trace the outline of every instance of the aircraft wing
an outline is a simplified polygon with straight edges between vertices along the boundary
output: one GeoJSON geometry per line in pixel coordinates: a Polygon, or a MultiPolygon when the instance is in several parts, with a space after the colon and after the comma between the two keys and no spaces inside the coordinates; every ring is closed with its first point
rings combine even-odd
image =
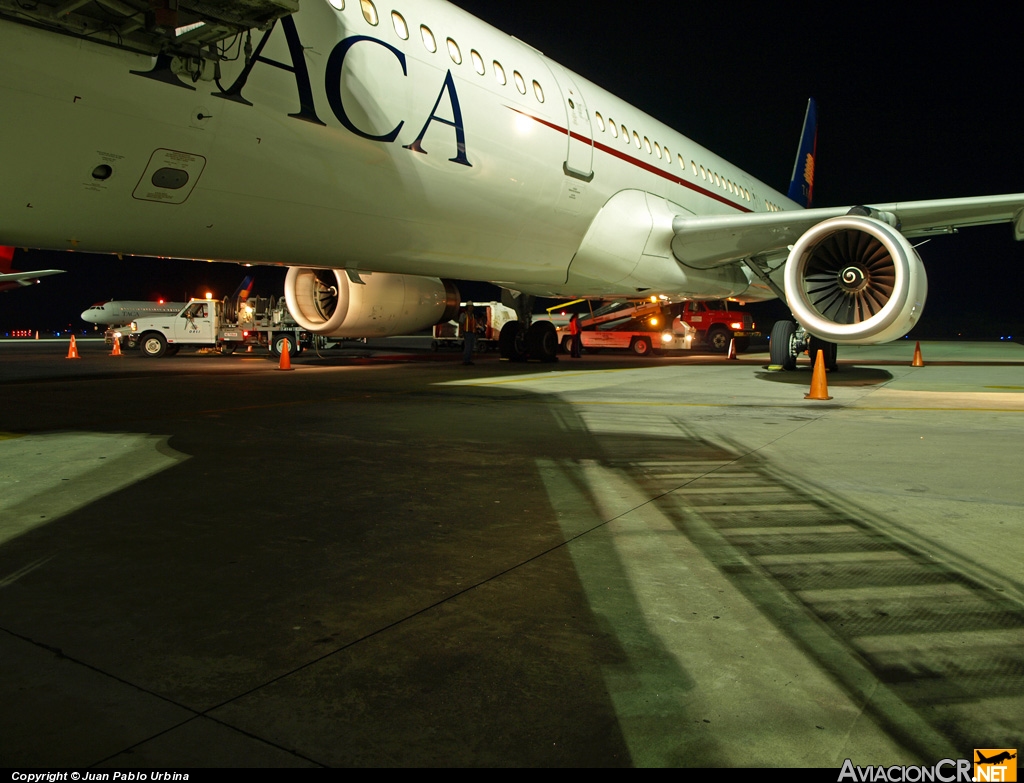
{"type": "Polygon", "coordinates": [[[4,283],[15,284],[23,286],[28,286],[39,282],[38,278],[56,274],[64,273],[67,270],[50,269],[45,270],[40,270],[24,271],[0,274],[0,283],[4,283]]]}
{"type": "Polygon", "coordinates": [[[682,263],[698,268],[709,268],[730,263],[746,257],[775,255],[797,241],[807,230],[824,220],[849,214],[876,217],[899,228],[906,237],[915,237],[951,233],[962,227],[1012,222],[1016,240],[1024,242],[1024,193],[1007,195],[877,204],[870,207],[841,207],[718,216],[675,216],[673,223],[672,251],[682,263]]]}

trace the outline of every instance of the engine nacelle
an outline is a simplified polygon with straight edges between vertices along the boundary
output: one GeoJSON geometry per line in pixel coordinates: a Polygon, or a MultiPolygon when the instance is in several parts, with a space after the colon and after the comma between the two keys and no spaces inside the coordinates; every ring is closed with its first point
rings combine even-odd
{"type": "Polygon", "coordinates": [[[345,270],[291,267],[286,275],[285,296],[290,313],[297,323],[305,329],[316,334],[334,337],[376,337],[410,333],[457,317],[460,302],[458,290],[451,281],[415,276],[380,273],[361,273],[362,283],[353,283],[345,270]]]}
{"type": "Polygon", "coordinates": [[[927,293],[927,279],[920,257],[899,230],[877,219],[852,214],[823,221],[803,234],[790,251],[785,270],[785,286],[788,302],[797,321],[814,336],[839,344],[871,344],[887,342],[905,336],[921,316],[927,293]]]}

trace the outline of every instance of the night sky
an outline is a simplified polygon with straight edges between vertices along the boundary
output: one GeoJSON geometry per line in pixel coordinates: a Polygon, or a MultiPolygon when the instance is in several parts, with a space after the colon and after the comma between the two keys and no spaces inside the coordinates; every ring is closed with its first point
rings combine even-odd
{"type": "MultiPolygon", "coordinates": [[[[787,187],[807,99],[814,95],[820,112],[814,205],[822,206],[1023,192],[1021,77],[1024,68],[1018,25],[1010,8],[978,3],[957,5],[955,14],[920,4],[778,4],[731,9],[720,3],[621,3],[613,14],[582,0],[495,2],[460,0],[460,6],[621,97],[782,191],[787,187]]],[[[78,321],[78,313],[94,302],[111,298],[181,297],[211,288],[219,295],[230,294],[248,271],[238,266],[60,254],[18,253],[16,268],[64,267],[70,274],[48,278],[38,286],[0,295],[0,328],[51,328],[78,321]]],[[[968,229],[956,236],[934,239],[919,250],[929,274],[929,302],[916,336],[999,337],[1024,326],[1016,296],[1023,280],[1024,244],[1014,242],[1010,225],[968,229]]],[[[283,269],[255,268],[257,294],[281,294],[283,269]]],[[[771,306],[760,310],[774,317],[785,311],[771,306]]]]}

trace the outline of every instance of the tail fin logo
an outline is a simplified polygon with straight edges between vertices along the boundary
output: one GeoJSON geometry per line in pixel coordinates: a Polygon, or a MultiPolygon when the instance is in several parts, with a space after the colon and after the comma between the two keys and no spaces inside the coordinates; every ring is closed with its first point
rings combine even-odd
{"type": "Polygon", "coordinates": [[[806,156],[803,177],[807,188],[807,192],[810,192],[814,179],[814,158],[812,153],[808,153],[806,156]]]}
{"type": "Polygon", "coordinates": [[[974,763],[973,780],[982,783],[1014,783],[1017,779],[1017,749],[974,749],[975,756],[974,763]]]}

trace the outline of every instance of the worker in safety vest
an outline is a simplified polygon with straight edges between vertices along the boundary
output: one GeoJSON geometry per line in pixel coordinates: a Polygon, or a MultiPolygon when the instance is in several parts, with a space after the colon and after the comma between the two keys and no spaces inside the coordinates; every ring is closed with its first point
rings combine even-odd
{"type": "Polygon", "coordinates": [[[570,354],[572,358],[580,358],[582,345],[581,332],[577,314],[574,313],[571,317],[569,322],[570,342],[570,354]]]}
{"type": "Polygon", "coordinates": [[[477,323],[473,308],[473,302],[468,301],[459,319],[460,332],[463,339],[463,365],[470,365],[474,364],[473,359],[477,334],[477,323]]]}

